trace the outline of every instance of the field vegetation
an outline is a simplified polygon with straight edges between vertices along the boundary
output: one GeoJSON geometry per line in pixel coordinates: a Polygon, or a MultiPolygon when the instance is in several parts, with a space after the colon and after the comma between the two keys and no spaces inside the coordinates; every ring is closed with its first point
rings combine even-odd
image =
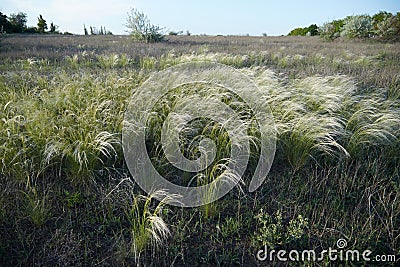
{"type": "MultiPolygon", "coordinates": [[[[162,42],[152,43],[134,41],[128,36],[7,35],[2,39],[0,49],[0,265],[92,266],[167,265],[245,266],[266,265],[271,263],[257,261],[256,254],[265,245],[272,249],[322,250],[334,246],[340,237],[348,241],[347,249],[370,250],[377,254],[397,255],[397,265],[400,259],[400,49],[399,43],[384,43],[373,40],[352,40],[338,39],[328,42],[316,36],[258,37],[212,36],[166,36],[162,42]],[[153,110],[146,142],[152,161],[159,172],[177,182],[202,185],[216,178],[226,169],[231,141],[221,124],[207,120],[190,122],[182,135],[182,148],[187,158],[197,158],[200,138],[211,138],[217,146],[217,158],[204,172],[196,175],[173,168],[166,160],[160,144],[160,126],[174,106],[203,94],[228,103],[248,119],[250,138],[253,142],[250,163],[238,186],[222,199],[200,208],[177,208],[155,200],[155,196],[165,194],[158,191],[148,195],[136,185],[125,163],[121,141],[124,114],[131,97],[154,72],[189,61],[212,61],[235,67],[249,77],[265,93],[261,96],[270,107],[275,120],[277,135],[277,150],[271,171],[262,186],[252,194],[246,190],[259,154],[257,147],[259,130],[246,106],[233,93],[217,88],[210,89],[189,87],[173,89],[153,110]]],[[[320,265],[332,265],[327,257],[320,265]]]]}

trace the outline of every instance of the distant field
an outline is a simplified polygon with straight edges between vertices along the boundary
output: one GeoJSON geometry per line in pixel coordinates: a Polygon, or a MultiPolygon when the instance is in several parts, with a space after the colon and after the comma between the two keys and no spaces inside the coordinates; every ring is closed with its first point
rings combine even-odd
{"type": "MultiPolygon", "coordinates": [[[[400,43],[339,40],[328,42],[316,37],[167,36],[166,41],[152,44],[134,42],[127,36],[9,35],[0,40],[0,265],[93,266],[147,265],[270,266],[271,262],[257,260],[257,252],[265,246],[272,250],[314,250],[318,252],[335,246],[338,239],[345,239],[349,250],[371,250],[373,255],[395,255],[397,260],[385,264],[396,266],[400,259],[400,43]],[[202,185],[217,178],[227,167],[231,141],[222,125],[209,120],[190,122],[181,140],[183,153],[189,160],[198,157],[199,138],[207,137],[213,140],[217,148],[217,159],[198,175],[178,170],[167,161],[160,143],[162,123],[179,102],[198,95],[210,95],[213,99],[224,102],[248,119],[251,155],[243,182],[221,200],[199,208],[176,208],[156,201],[137,186],[128,170],[123,154],[121,140],[124,114],[130,99],[153,73],[181,63],[194,61],[212,61],[232,66],[248,76],[264,92],[260,97],[271,109],[276,124],[277,148],[271,171],[262,186],[252,194],[246,191],[259,155],[259,130],[253,114],[232,92],[218,88],[175,87],[152,111],[146,134],[146,149],[156,169],[171,180],[185,184],[202,185]]],[[[334,263],[326,256],[317,265],[328,266],[334,263]]],[[[276,266],[289,265],[275,259],[276,266]]]]}

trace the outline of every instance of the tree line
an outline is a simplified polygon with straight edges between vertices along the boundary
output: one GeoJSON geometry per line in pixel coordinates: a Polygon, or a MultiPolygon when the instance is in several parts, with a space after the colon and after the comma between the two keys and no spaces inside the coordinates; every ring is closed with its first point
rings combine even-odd
{"type": "Polygon", "coordinates": [[[333,40],[340,37],[344,37],[352,39],[357,38],[374,38],[383,40],[398,41],[400,40],[400,11],[395,14],[385,11],[381,11],[372,16],[368,15],[359,15],[347,16],[346,18],[324,23],[321,27],[314,24],[304,28],[295,28],[287,35],[292,36],[311,36],[318,35],[327,40],[333,40]]]}
{"type": "MultiPolygon", "coordinates": [[[[325,23],[320,26],[313,24],[307,27],[303,27],[296,28],[289,32],[288,36],[313,36],[318,35],[327,40],[333,40],[340,37],[355,38],[374,38],[383,40],[400,41],[400,12],[393,14],[385,11],[381,11],[372,16],[368,15],[355,15],[325,23]]],[[[9,34],[16,33],[48,33],[61,34],[58,30],[58,26],[51,22],[49,26],[46,20],[40,14],[36,26],[27,27],[27,14],[23,12],[13,13],[8,16],[0,12],[0,33],[5,33],[9,34]]],[[[136,9],[132,9],[128,14],[126,26],[134,39],[149,42],[157,42],[164,39],[164,29],[156,25],[151,24],[150,21],[145,14],[136,9]]],[[[89,30],[83,24],[84,35],[111,35],[112,33],[102,26],[98,28],[89,25],[89,30]]],[[[176,35],[180,33],[170,32],[170,35],[176,35]]],[[[188,31],[186,35],[191,35],[188,31]]],[[[67,32],[63,34],[71,34],[67,32]]]]}
{"type": "Polygon", "coordinates": [[[16,33],[52,33],[56,34],[61,33],[57,30],[58,26],[51,22],[49,26],[46,21],[41,14],[38,18],[37,26],[33,26],[27,27],[27,14],[23,12],[15,13],[11,14],[8,16],[0,12],[0,32],[9,34],[16,33]]]}
{"type": "MultiPolygon", "coordinates": [[[[62,33],[58,31],[59,26],[55,25],[52,21],[49,26],[46,21],[41,14],[37,17],[38,21],[36,26],[27,26],[27,14],[23,12],[13,13],[8,16],[0,11],[0,33],[5,33],[9,34],[18,33],[38,33],[45,34],[43,33],[60,34],[62,33]]],[[[91,34],[92,35],[108,35],[113,34],[102,25],[98,30],[96,27],[90,26],[89,31],[84,24],[84,34],[87,35],[91,34]]],[[[63,34],[70,34],[72,33],[65,32],[63,34]]]]}
{"type": "MultiPolygon", "coordinates": [[[[108,30],[103,26],[100,26],[100,29],[97,29],[97,28],[93,26],[89,26],[90,31],[90,35],[112,35],[112,32],[108,30]]],[[[89,35],[89,32],[85,25],[84,26],[84,35],[89,35]]]]}

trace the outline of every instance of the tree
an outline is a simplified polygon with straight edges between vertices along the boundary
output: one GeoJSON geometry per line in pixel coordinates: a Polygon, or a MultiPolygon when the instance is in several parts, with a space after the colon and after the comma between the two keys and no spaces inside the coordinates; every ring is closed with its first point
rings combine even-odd
{"type": "Polygon", "coordinates": [[[12,33],[13,27],[9,21],[6,15],[1,12],[0,13],[0,31],[3,32],[8,33],[12,33]]]}
{"type": "Polygon", "coordinates": [[[372,31],[372,18],[368,15],[358,15],[354,16],[348,16],[345,20],[345,21],[341,35],[345,36],[349,38],[364,38],[369,37],[372,31]]]}
{"type": "Polygon", "coordinates": [[[50,33],[57,33],[57,29],[58,27],[59,26],[55,25],[52,21],[50,25],[50,31],[49,29],[50,33]]]}
{"type": "Polygon", "coordinates": [[[362,38],[375,37],[384,40],[389,40],[393,41],[400,40],[400,11],[395,15],[385,11],[381,11],[372,16],[366,15],[349,16],[344,19],[331,21],[333,22],[326,23],[319,28],[319,32],[321,37],[332,40],[338,37],[343,36],[349,38],[362,38]]]}
{"type": "Polygon", "coordinates": [[[307,32],[307,28],[296,28],[294,29],[290,32],[289,32],[288,36],[305,36],[307,32]]]}
{"type": "Polygon", "coordinates": [[[128,17],[127,17],[125,26],[128,28],[128,32],[132,35],[133,39],[148,42],[146,43],[154,42],[158,42],[164,40],[164,34],[162,33],[163,29],[158,26],[151,24],[150,21],[146,15],[136,9],[132,8],[130,12],[128,12],[128,17]]]}
{"type": "Polygon", "coordinates": [[[288,35],[289,36],[314,36],[319,34],[318,27],[316,24],[313,24],[308,27],[302,28],[296,28],[291,31],[288,35]]]}
{"type": "Polygon", "coordinates": [[[26,29],[27,17],[26,13],[20,12],[17,14],[11,14],[9,20],[9,21],[12,26],[12,33],[21,33],[26,29]]]}
{"type": "Polygon", "coordinates": [[[307,29],[308,30],[306,35],[315,36],[315,35],[319,35],[319,29],[317,25],[315,24],[310,25],[307,29]]]}
{"type": "Polygon", "coordinates": [[[84,26],[84,35],[88,35],[88,31],[85,25],[84,26]]]}
{"type": "Polygon", "coordinates": [[[48,27],[47,26],[46,20],[43,19],[42,15],[39,15],[38,20],[37,26],[39,34],[40,33],[44,33],[45,31],[45,29],[46,31],[48,27]]]}

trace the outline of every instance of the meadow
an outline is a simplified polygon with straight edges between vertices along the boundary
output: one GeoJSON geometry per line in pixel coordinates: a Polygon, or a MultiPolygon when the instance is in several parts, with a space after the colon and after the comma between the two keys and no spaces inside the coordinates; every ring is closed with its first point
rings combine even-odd
{"type": "Polygon", "coordinates": [[[168,36],[164,42],[146,44],[134,41],[128,36],[7,35],[0,42],[0,265],[91,266],[163,266],[167,265],[222,266],[292,266],[331,266],[328,256],[318,262],[263,262],[256,259],[257,252],[265,246],[271,249],[323,250],[335,246],[338,239],[347,240],[346,249],[371,250],[374,255],[396,255],[397,261],[385,264],[396,266],[400,259],[400,43],[384,43],[371,40],[345,40],[325,41],[317,37],[178,36],[168,36]],[[227,169],[232,142],[222,124],[207,120],[190,121],[180,139],[184,155],[191,160],[198,157],[200,139],[206,137],[214,141],[217,148],[216,159],[208,168],[196,175],[174,168],[165,157],[160,143],[162,123],[174,107],[196,95],[212,95],[213,100],[224,101],[247,119],[252,153],[244,176],[233,178],[241,181],[231,192],[218,201],[196,208],[181,208],[167,205],[154,199],[158,192],[148,195],[137,186],[126,165],[122,147],[122,134],[124,115],[132,95],[140,95],[140,86],[154,73],[183,62],[210,61],[234,67],[249,77],[264,93],[260,98],[268,104],[274,117],[277,137],[275,158],[266,180],[256,192],[248,193],[247,187],[259,155],[259,131],[253,115],[237,96],[221,88],[187,87],[175,88],[151,111],[146,138],[147,151],[157,171],[177,183],[202,185],[216,178],[227,169]]]}

